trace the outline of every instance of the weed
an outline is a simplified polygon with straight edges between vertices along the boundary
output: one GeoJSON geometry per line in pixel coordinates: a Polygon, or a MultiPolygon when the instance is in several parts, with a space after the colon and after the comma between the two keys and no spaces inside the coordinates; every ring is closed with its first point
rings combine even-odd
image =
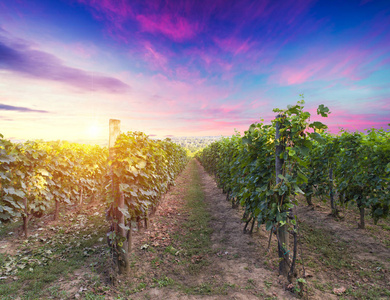
{"type": "Polygon", "coordinates": [[[147,286],[147,284],[142,282],[140,283],[139,283],[136,289],[139,291],[140,291],[146,288],[147,286]]]}
{"type": "Polygon", "coordinates": [[[211,294],[212,290],[212,288],[210,284],[206,283],[202,283],[202,284],[194,288],[195,293],[198,294],[205,295],[207,294],[211,294]]]}
{"type": "Polygon", "coordinates": [[[264,280],[264,283],[267,288],[270,288],[272,286],[272,282],[270,281],[264,280]]]}
{"type": "Polygon", "coordinates": [[[162,287],[166,287],[174,284],[174,280],[170,278],[165,276],[165,277],[161,278],[163,279],[157,280],[159,279],[154,279],[155,283],[156,281],[157,286],[161,288],[162,287]]]}
{"type": "Polygon", "coordinates": [[[83,299],[88,300],[104,300],[105,298],[105,296],[103,295],[97,295],[91,292],[87,292],[83,295],[83,299]]]}

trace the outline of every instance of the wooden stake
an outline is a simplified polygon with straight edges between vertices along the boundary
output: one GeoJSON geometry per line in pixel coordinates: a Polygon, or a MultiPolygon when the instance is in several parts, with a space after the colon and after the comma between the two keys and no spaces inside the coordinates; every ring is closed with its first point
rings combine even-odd
{"type": "MultiPolygon", "coordinates": [[[[288,218],[285,225],[279,226],[277,231],[278,239],[278,252],[280,260],[279,267],[279,274],[287,276],[289,269],[288,261],[289,259],[288,247],[289,241],[289,237],[287,225],[288,218]]],[[[282,180],[278,176],[283,174],[283,168],[284,160],[280,156],[285,149],[285,145],[281,143],[280,138],[280,132],[281,126],[279,122],[276,122],[275,147],[275,168],[276,184],[280,184],[282,180]]],[[[277,115],[276,118],[281,118],[281,115],[277,115]]],[[[280,196],[278,196],[279,202],[281,201],[280,196]]]]}
{"type": "MultiPolygon", "coordinates": [[[[124,196],[119,190],[119,182],[115,178],[113,172],[113,168],[111,165],[110,169],[110,173],[112,182],[112,195],[114,200],[113,205],[113,218],[111,227],[116,231],[117,238],[116,245],[115,262],[118,266],[119,274],[130,274],[129,254],[129,250],[131,246],[129,244],[129,230],[125,229],[126,222],[124,214],[119,209],[125,209],[125,205],[124,196]]],[[[111,160],[114,159],[115,153],[115,148],[114,148],[117,138],[120,134],[120,120],[110,119],[109,122],[109,157],[111,160]]]]}

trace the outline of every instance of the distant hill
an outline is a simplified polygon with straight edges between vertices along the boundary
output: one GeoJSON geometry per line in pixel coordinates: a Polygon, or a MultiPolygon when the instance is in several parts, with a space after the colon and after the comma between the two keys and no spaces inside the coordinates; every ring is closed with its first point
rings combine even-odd
{"type": "Polygon", "coordinates": [[[188,149],[191,154],[206,147],[208,145],[224,137],[222,136],[185,136],[181,137],[169,137],[172,141],[178,144],[187,149],[188,149]]]}

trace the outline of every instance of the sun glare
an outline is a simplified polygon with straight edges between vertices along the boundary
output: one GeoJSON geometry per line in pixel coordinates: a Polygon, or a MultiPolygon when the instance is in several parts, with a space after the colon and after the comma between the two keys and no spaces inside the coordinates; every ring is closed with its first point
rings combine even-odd
{"type": "Polygon", "coordinates": [[[100,129],[98,125],[94,124],[95,125],[90,125],[87,130],[87,133],[90,138],[95,138],[99,136],[101,130],[100,129]]]}

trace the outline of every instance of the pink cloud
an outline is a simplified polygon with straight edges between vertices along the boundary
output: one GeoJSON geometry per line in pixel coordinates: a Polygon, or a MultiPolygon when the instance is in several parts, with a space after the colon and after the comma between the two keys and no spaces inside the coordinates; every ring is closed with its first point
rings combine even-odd
{"type": "MultiPolygon", "coordinates": [[[[152,114],[156,116],[156,120],[165,116],[171,118],[190,117],[194,114],[196,118],[203,117],[207,113],[207,117],[211,117],[213,113],[218,113],[219,116],[223,116],[223,111],[204,111],[199,108],[202,107],[209,109],[216,109],[219,107],[216,103],[221,101],[229,96],[231,92],[231,88],[219,87],[213,85],[199,77],[188,80],[184,78],[180,80],[170,78],[162,74],[158,74],[151,76],[141,74],[121,73],[120,78],[127,82],[131,82],[134,89],[132,93],[132,99],[134,99],[131,108],[132,113],[136,116],[149,116],[152,114]]],[[[233,109],[238,109],[237,102],[231,105],[225,104],[222,108],[230,117],[233,113],[233,109]]],[[[124,106],[130,100],[126,97],[118,101],[118,105],[124,106]]],[[[179,71],[187,74],[187,76],[191,76],[191,72],[185,69],[179,71]]]]}
{"type": "Polygon", "coordinates": [[[390,34],[386,29],[390,24],[390,20],[379,17],[370,24],[370,30],[359,28],[351,29],[348,34],[355,37],[349,43],[342,47],[335,49],[331,47],[325,48],[323,43],[311,47],[307,50],[299,57],[295,57],[290,61],[284,61],[274,66],[274,72],[269,78],[269,82],[284,85],[289,85],[300,84],[311,81],[322,80],[333,80],[346,78],[354,81],[366,78],[374,72],[384,66],[389,64],[388,54],[390,51],[390,34]],[[355,33],[360,31],[360,36],[355,33]],[[362,30],[365,34],[361,34],[362,30]]]}
{"type": "Polygon", "coordinates": [[[183,41],[195,37],[201,28],[199,22],[190,19],[191,8],[195,5],[190,1],[185,1],[180,3],[165,1],[151,1],[141,4],[136,1],[133,3],[123,0],[114,1],[108,0],[78,0],[79,2],[89,6],[92,10],[93,16],[97,19],[103,21],[108,21],[107,27],[108,31],[111,35],[124,41],[128,42],[129,37],[128,33],[132,31],[130,28],[126,28],[130,21],[134,21],[138,22],[141,32],[146,32],[155,34],[160,33],[175,41],[183,41]]]}
{"type": "Polygon", "coordinates": [[[104,23],[106,33],[117,41],[128,46],[126,50],[131,58],[137,60],[137,66],[142,67],[143,62],[149,70],[163,72],[167,76],[171,77],[176,75],[177,64],[184,64],[187,69],[194,73],[196,69],[204,76],[212,77],[227,82],[232,82],[237,75],[243,72],[248,72],[256,74],[264,74],[270,70],[270,66],[288,41],[307,32],[315,30],[313,23],[317,21],[307,17],[303,18],[312,5],[312,0],[286,0],[281,3],[269,0],[259,1],[248,0],[228,2],[221,0],[214,0],[206,5],[201,2],[189,0],[177,1],[155,0],[144,2],[139,0],[129,1],[120,0],[117,6],[113,0],[75,0],[88,6],[94,17],[104,23]],[[177,43],[174,47],[172,41],[177,43]]]}
{"type": "MultiPolygon", "coordinates": [[[[389,128],[387,124],[389,124],[388,114],[379,115],[376,113],[369,112],[367,113],[352,113],[349,111],[341,109],[334,110],[330,109],[331,113],[327,118],[323,118],[317,115],[314,109],[310,110],[311,114],[311,121],[320,121],[328,126],[328,130],[332,133],[338,133],[341,128],[350,131],[363,131],[374,127],[377,128],[389,128]]],[[[363,106],[367,105],[367,109],[372,103],[364,103],[363,106]]],[[[388,105],[383,110],[390,112],[388,105]]]]}
{"type": "Polygon", "coordinates": [[[215,119],[201,119],[196,121],[192,120],[182,120],[183,126],[176,127],[179,132],[186,132],[186,133],[200,136],[205,135],[219,135],[230,136],[235,133],[235,129],[242,133],[249,128],[249,125],[257,121],[254,119],[243,119],[231,121],[215,119]]]}
{"type": "Polygon", "coordinates": [[[189,81],[194,82],[197,84],[203,84],[208,79],[201,77],[199,70],[192,70],[185,66],[180,66],[176,68],[175,72],[176,78],[179,78],[184,81],[189,81]]]}
{"type": "Polygon", "coordinates": [[[218,105],[214,103],[215,104],[204,105],[199,109],[192,112],[192,113],[197,116],[201,115],[203,119],[227,119],[225,118],[234,119],[240,119],[246,108],[243,102],[232,104],[222,104],[218,105]]]}
{"type": "Polygon", "coordinates": [[[91,45],[87,45],[79,42],[73,44],[69,47],[73,53],[74,53],[78,56],[84,58],[90,58],[95,55],[97,54],[97,50],[95,46],[91,45]]]}
{"type": "Polygon", "coordinates": [[[145,47],[144,58],[145,61],[148,62],[151,69],[158,70],[163,70],[167,72],[168,70],[167,66],[168,62],[168,58],[163,54],[159,52],[154,48],[150,42],[145,42],[144,47],[145,47]]]}
{"type": "Polygon", "coordinates": [[[269,82],[276,83],[283,85],[291,85],[300,84],[311,81],[320,80],[332,80],[346,78],[353,80],[360,80],[367,77],[381,66],[389,62],[373,47],[367,50],[363,49],[356,45],[351,45],[330,53],[318,48],[313,49],[301,57],[289,63],[285,63],[274,67],[274,74],[269,77],[269,82]]]}
{"type": "Polygon", "coordinates": [[[218,46],[220,48],[224,51],[230,52],[234,55],[237,55],[242,53],[246,53],[252,46],[249,39],[246,39],[245,41],[237,39],[238,38],[232,37],[231,37],[223,39],[217,37],[213,39],[215,40],[214,41],[218,46]]]}
{"type": "Polygon", "coordinates": [[[257,109],[263,106],[269,106],[270,102],[268,100],[256,99],[257,100],[252,100],[249,104],[249,106],[253,109],[257,109]]]}
{"type": "Polygon", "coordinates": [[[325,61],[316,61],[318,62],[314,62],[311,64],[306,66],[302,69],[297,70],[297,69],[289,67],[285,67],[281,72],[282,73],[274,76],[278,77],[278,81],[282,84],[287,82],[287,85],[300,84],[305,82],[320,71],[325,67],[327,66],[327,62],[325,61]]]}
{"type": "Polygon", "coordinates": [[[142,31],[146,32],[155,33],[160,33],[176,41],[181,41],[193,38],[199,31],[199,26],[197,23],[191,22],[187,19],[181,16],[177,15],[166,14],[160,15],[159,13],[155,15],[140,15],[136,16],[136,20],[140,23],[142,31]]]}
{"type": "MultiPolygon", "coordinates": [[[[366,98],[367,101],[371,101],[364,104],[363,110],[367,111],[367,109],[381,112],[388,111],[389,113],[388,115],[390,116],[390,97],[386,98],[379,99],[376,97],[372,98],[366,98]]],[[[389,124],[390,122],[390,118],[389,119],[389,124]]]]}
{"type": "MultiPolygon", "coordinates": [[[[68,55],[72,55],[78,58],[83,60],[93,58],[91,57],[97,56],[99,51],[98,47],[91,43],[76,42],[74,43],[66,43],[59,41],[55,41],[51,43],[47,43],[43,46],[45,46],[49,45],[49,48],[54,48],[55,50],[59,49],[61,50],[65,50],[64,52],[68,55]]],[[[34,47],[36,48],[40,48],[41,44],[34,47]]]]}
{"type": "Polygon", "coordinates": [[[209,48],[211,49],[190,49],[186,50],[184,54],[188,57],[190,57],[193,64],[197,64],[198,67],[201,66],[205,69],[206,72],[212,73],[216,72],[217,73],[221,72],[225,75],[233,69],[234,65],[231,61],[221,56],[216,49],[209,48]]]}
{"type": "Polygon", "coordinates": [[[95,17],[100,20],[104,18],[108,18],[114,24],[118,24],[118,27],[122,27],[119,24],[125,20],[133,15],[131,7],[126,0],[118,0],[114,1],[108,0],[76,0],[79,2],[89,6],[93,8],[93,12],[95,17]]]}

